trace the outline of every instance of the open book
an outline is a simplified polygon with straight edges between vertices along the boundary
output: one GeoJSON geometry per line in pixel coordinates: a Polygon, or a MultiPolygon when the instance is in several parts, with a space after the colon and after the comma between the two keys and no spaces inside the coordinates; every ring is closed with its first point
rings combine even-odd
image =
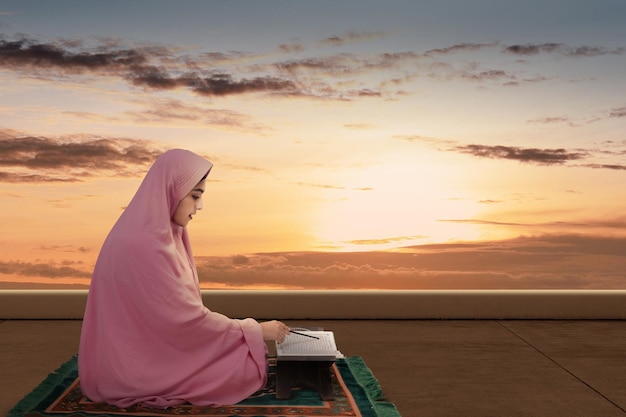
{"type": "Polygon", "coordinates": [[[323,361],[333,361],[338,358],[344,358],[343,354],[337,349],[333,332],[329,331],[297,330],[297,333],[290,333],[285,339],[283,343],[276,343],[277,360],[323,361]]]}

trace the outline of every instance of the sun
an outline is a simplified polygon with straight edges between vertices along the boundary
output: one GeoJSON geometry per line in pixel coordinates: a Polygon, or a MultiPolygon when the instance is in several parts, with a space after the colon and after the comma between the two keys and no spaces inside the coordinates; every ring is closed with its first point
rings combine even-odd
{"type": "Polygon", "coordinates": [[[321,246],[336,250],[379,250],[424,243],[443,242],[453,240],[475,240],[481,235],[476,225],[450,222],[446,219],[470,219],[480,210],[475,199],[458,187],[458,167],[445,166],[424,156],[421,160],[413,155],[397,155],[386,159],[385,163],[365,167],[344,173],[344,186],[326,191],[324,203],[318,210],[315,229],[321,246]]]}

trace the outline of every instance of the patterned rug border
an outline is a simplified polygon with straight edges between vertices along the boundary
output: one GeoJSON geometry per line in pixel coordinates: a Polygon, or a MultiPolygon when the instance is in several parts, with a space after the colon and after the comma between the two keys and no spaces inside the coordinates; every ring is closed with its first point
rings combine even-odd
{"type": "MultiPolygon", "coordinates": [[[[17,404],[9,413],[7,417],[47,416],[54,417],[93,417],[146,416],[163,417],[177,415],[202,415],[210,417],[240,416],[244,406],[254,414],[246,413],[248,417],[309,416],[328,417],[329,403],[320,401],[320,406],[306,406],[307,413],[302,405],[281,405],[277,407],[269,405],[238,405],[215,408],[215,413],[193,414],[197,410],[192,406],[176,409],[178,413],[164,413],[160,410],[133,410],[133,412],[111,410],[93,411],[78,411],[74,410],[49,412],[45,411],[70,391],[73,384],[77,384],[77,356],[74,356],[51,374],[17,404]]],[[[358,417],[401,417],[394,404],[385,400],[378,382],[361,357],[355,356],[337,360],[334,366],[336,381],[342,390],[349,394],[343,397],[350,402],[352,409],[357,411],[346,414],[329,414],[333,416],[340,415],[358,417]]]]}

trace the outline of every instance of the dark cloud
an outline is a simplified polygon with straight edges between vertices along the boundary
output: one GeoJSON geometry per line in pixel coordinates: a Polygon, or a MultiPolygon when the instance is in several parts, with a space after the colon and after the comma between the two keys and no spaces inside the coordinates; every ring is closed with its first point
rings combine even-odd
{"type": "Polygon", "coordinates": [[[38,71],[48,68],[64,69],[71,73],[78,73],[86,71],[100,71],[113,72],[122,69],[138,68],[147,63],[149,59],[149,51],[133,49],[94,51],[73,51],[72,48],[83,47],[82,42],[76,41],[71,44],[67,42],[43,43],[32,39],[23,38],[13,41],[0,38],[0,60],[2,67],[12,68],[17,67],[30,67],[38,71]]]}
{"type": "Polygon", "coordinates": [[[611,155],[616,155],[621,156],[626,155],[626,140],[618,141],[606,140],[601,142],[598,148],[594,149],[594,151],[602,154],[611,155]]]}
{"type": "Polygon", "coordinates": [[[204,66],[212,67],[216,65],[227,64],[240,61],[243,59],[250,59],[255,57],[255,55],[247,52],[235,51],[231,51],[227,52],[207,52],[198,54],[195,58],[187,57],[183,59],[190,68],[200,68],[204,66]]]}
{"type": "Polygon", "coordinates": [[[363,55],[344,53],[320,57],[312,57],[285,61],[275,63],[273,66],[283,73],[296,74],[303,71],[311,73],[317,73],[335,76],[345,76],[365,73],[378,70],[383,70],[397,67],[401,64],[418,60],[423,57],[415,52],[407,51],[409,52],[385,53],[374,55],[363,55]]]}
{"type": "MultiPolygon", "coordinates": [[[[237,52],[223,53],[219,52],[203,53],[193,56],[187,56],[172,48],[153,46],[127,46],[108,40],[91,41],[96,45],[89,46],[82,40],[57,40],[53,42],[44,42],[26,38],[11,40],[0,38],[0,67],[33,75],[50,78],[84,74],[117,76],[135,86],[155,90],[187,89],[199,95],[210,97],[257,93],[265,93],[289,96],[304,96],[325,98],[380,97],[381,93],[372,87],[340,92],[317,79],[300,80],[293,73],[301,69],[312,70],[335,76],[353,74],[387,65],[393,65],[393,61],[400,59],[401,54],[384,54],[372,61],[359,56],[342,55],[322,58],[312,58],[269,65],[254,65],[238,67],[245,72],[267,72],[250,77],[236,76],[219,66],[231,64],[242,58],[250,58],[248,54],[237,52]]],[[[345,37],[350,41],[375,37],[379,34],[350,34],[345,37]]],[[[279,46],[283,52],[292,52],[303,49],[299,43],[279,46]]]]}
{"type": "Polygon", "coordinates": [[[80,177],[100,175],[137,175],[144,170],[163,152],[153,144],[143,141],[126,139],[94,138],[55,138],[39,137],[4,134],[0,136],[0,170],[0,181],[11,182],[80,181],[80,177]]]}
{"type": "Polygon", "coordinates": [[[617,118],[626,117],[626,107],[620,107],[622,108],[618,108],[611,110],[610,115],[610,117],[617,118]]]}
{"type": "Polygon", "coordinates": [[[462,78],[472,81],[483,81],[490,80],[488,81],[510,80],[514,80],[515,76],[511,75],[506,72],[502,70],[487,70],[475,73],[469,72],[465,72],[461,74],[462,78]]]}
{"type": "Polygon", "coordinates": [[[520,79],[516,79],[509,81],[506,82],[502,84],[505,87],[515,87],[520,85],[521,84],[529,84],[538,83],[546,81],[547,81],[551,78],[545,76],[537,75],[538,76],[529,77],[525,77],[520,79]]]}
{"type": "Polygon", "coordinates": [[[271,76],[260,76],[247,79],[235,79],[232,75],[216,72],[216,68],[211,66],[201,71],[197,70],[201,63],[222,62],[228,58],[232,59],[232,54],[202,54],[196,59],[188,57],[177,57],[175,50],[159,46],[118,49],[117,45],[102,42],[94,47],[88,48],[80,39],[73,42],[59,41],[52,43],[44,43],[32,39],[22,38],[15,40],[0,39],[0,68],[30,70],[36,74],[45,73],[50,76],[65,74],[99,73],[116,75],[128,80],[134,85],[155,89],[187,88],[200,95],[215,96],[260,92],[283,92],[294,94],[297,89],[293,81],[271,76]]]}
{"type": "Polygon", "coordinates": [[[192,73],[174,77],[162,68],[147,67],[140,70],[135,70],[127,76],[133,84],[150,88],[163,90],[183,87],[188,88],[197,94],[208,96],[222,96],[238,94],[261,92],[280,92],[294,94],[298,92],[296,84],[292,81],[270,76],[257,77],[250,79],[243,79],[235,80],[230,74],[215,74],[208,76],[192,73]]]}
{"type": "Polygon", "coordinates": [[[449,47],[439,48],[429,50],[424,53],[428,56],[435,55],[443,55],[468,51],[472,52],[487,48],[491,48],[497,45],[497,43],[463,43],[459,44],[456,44],[449,47]]]}
{"type": "MultiPolygon", "coordinates": [[[[595,158],[605,158],[606,155],[619,157],[626,154],[626,141],[604,141],[599,146],[582,149],[569,150],[561,148],[548,149],[514,147],[516,146],[486,145],[477,144],[461,145],[458,141],[411,135],[396,135],[395,138],[417,143],[424,143],[442,152],[457,152],[483,158],[515,160],[524,163],[543,165],[554,165],[603,169],[623,170],[625,165],[620,163],[571,163],[575,161],[582,161],[595,158]]],[[[540,119],[544,123],[551,123],[564,122],[567,118],[553,120],[547,119],[540,119]]]]}
{"type": "Polygon", "coordinates": [[[605,55],[609,54],[612,55],[622,55],[625,51],[625,49],[621,47],[620,48],[612,49],[611,50],[601,47],[579,46],[581,47],[570,47],[565,50],[564,55],[572,56],[576,56],[591,57],[605,55]]]}
{"type": "Polygon", "coordinates": [[[512,45],[504,47],[503,51],[508,53],[520,55],[533,55],[541,53],[551,53],[559,50],[564,45],[557,43],[543,43],[541,44],[528,44],[522,45],[520,44],[512,45]]]}
{"type": "Polygon", "coordinates": [[[231,258],[232,260],[233,265],[245,265],[249,263],[250,261],[248,257],[243,255],[236,255],[231,258]]]}
{"type": "Polygon", "coordinates": [[[284,53],[296,53],[304,51],[305,47],[303,44],[299,43],[291,43],[289,44],[280,44],[278,47],[279,51],[283,52],[284,53]]]}
{"type": "MultiPolygon", "coordinates": [[[[87,82],[79,76],[114,76],[134,86],[152,90],[185,89],[201,96],[212,97],[247,94],[265,94],[339,100],[397,97],[408,93],[396,86],[424,76],[439,79],[456,79],[500,83],[503,87],[544,81],[548,78],[540,76],[522,78],[497,68],[468,71],[455,69],[449,64],[436,60],[449,54],[478,51],[498,47],[499,43],[465,43],[429,50],[423,53],[409,51],[374,54],[339,54],[271,62],[267,57],[238,51],[220,52],[205,52],[192,54],[181,48],[128,43],[118,39],[56,39],[50,42],[21,36],[13,40],[0,36],[0,68],[51,80],[73,76],[76,82],[87,82]],[[354,78],[374,72],[383,72],[391,77],[375,81],[354,78]],[[348,82],[331,83],[334,78],[354,77],[348,82]],[[422,60],[426,63],[429,73],[423,73],[422,60]],[[398,77],[398,71],[389,71],[403,69],[403,75],[398,77]]],[[[503,46],[503,52],[519,55],[532,55],[540,53],[552,53],[564,56],[592,56],[623,53],[623,49],[606,50],[600,47],[579,46],[571,47],[557,42],[503,46]]],[[[341,46],[347,43],[376,40],[389,35],[382,32],[362,32],[332,36],[320,41],[321,45],[341,46]]],[[[299,53],[306,48],[302,43],[278,44],[278,51],[287,54],[299,53]]]]}
{"type": "Polygon", "coordinates": [[[507,53],[526,56],[531,55],[535,55],[543,53],[556,54],[575,57],[592,57],[604,55],[622,55],[626,50],[622,47],[614,49],[608,49],[603,47],[591,46],[577,46],[573,47],[565,45],[561,43],[530,43],[528,44],[517,44],[504,47],[503,51],[507,53]]]}
{"type": "Polygon", "coordinates": [[[624,170],[626,170],[626,165],[620,164],[585,164],[581,166],[590,168],[599,169],[624,170]]]}
{"type": "Polygon", "coordinates": [[[532,163],[549,165],[558,164],[563,164],[569,161],[583,159],[587,157],[588,153],[584,151],[568,151],[564,149],[547,149],[525,148],[506,146],[494,146],[472,144],[468,145],[461,145],[454,148],[456,151],[480,157],[496,159],[506,159],[515,160],[526,163],[532,163]]]}
{"type": "Polygon", "coordinates": [[[295,74],[301,71],[314,72],[330,75],[351,75],[362,71],[363,65],[362,61],[358,57],[348,54],[341,54],[332,56],[295,59],[273,64],[281,73],[295,74]]]}
{"type": "Polygon", "coordinates": [[[331,36],[320,41],[319,44],[327,46],[340,46],[349,43],[359,42],[379,39],[383,38],[388,35],[383,32],[350,32],[345,34],[336,36],[331,36]]]}

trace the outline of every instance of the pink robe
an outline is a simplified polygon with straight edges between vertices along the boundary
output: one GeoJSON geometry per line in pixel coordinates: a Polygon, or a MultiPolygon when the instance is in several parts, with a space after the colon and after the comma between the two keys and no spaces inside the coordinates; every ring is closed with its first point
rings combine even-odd
{"type": "Polygon", "coordinates": [[[170,221],[180,200],[210,171],[212,163],[188,151],[171,150],[159,157],[146,176],[134,197],[106,238],[94,269],[81,334],[78,360],[81,383],[84,394],[93,401],[103,401],[123,408],[138,403],[148,406],[166,407],[188,402],[200,405],[220,405],[236,403],[263,387],[267,378],[267,351],[260,324],[252,319],[236,320],[208,310],[202,303],[197,274],[186,229],[170,221]]]}

